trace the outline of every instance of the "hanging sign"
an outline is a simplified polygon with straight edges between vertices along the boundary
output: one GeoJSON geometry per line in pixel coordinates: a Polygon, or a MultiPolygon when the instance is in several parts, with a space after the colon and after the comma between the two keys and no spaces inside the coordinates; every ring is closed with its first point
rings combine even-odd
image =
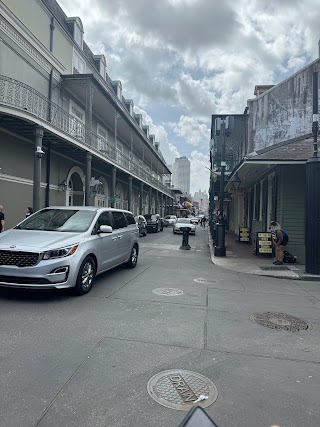
{"type": "Polygon", "coordinates": [[[256,255],[263,254],[272,255],[272,238],[271,233],[267,232],[259,232],[257,233],[256,246],[256,255]]]}
{"type": "Polygon", "coordinates": [[[239,227],[239,242],[244,242],[249,243],[250,239],[250,232],[249,228],[243,227],[239,227]]]}

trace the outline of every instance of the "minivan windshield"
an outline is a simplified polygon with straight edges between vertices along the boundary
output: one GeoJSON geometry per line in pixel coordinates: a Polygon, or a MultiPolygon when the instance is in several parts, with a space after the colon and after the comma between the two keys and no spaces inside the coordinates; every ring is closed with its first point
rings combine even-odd
{"type": "Polygon", "coordinates": [[[63,209],[44,209],[34,214],[15,227],[15,229],[32,230],[56,231],[63,232],[84,232],[89,228],[97,212],[91,210],[63,209]]]}

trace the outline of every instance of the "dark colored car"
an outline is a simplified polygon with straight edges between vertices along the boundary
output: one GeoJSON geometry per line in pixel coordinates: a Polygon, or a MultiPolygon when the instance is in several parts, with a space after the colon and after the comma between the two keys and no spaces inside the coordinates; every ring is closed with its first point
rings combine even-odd
{"type": "Polygon", "coordinates": [[[159,214],[147,214],[146,213],[145,218],[147,222],[147,230],[156,232],[163,231],[164,224],[163,223],[163,219],[161,218],[159,214]]]}
{"type": "Polygon", "coordinates": [[[138,225],[139,230],[139,234],[145,236],[147,235],[147,222],[144,216],[140,215],[139,215],[135,217],[135,220],[138,225]]]}

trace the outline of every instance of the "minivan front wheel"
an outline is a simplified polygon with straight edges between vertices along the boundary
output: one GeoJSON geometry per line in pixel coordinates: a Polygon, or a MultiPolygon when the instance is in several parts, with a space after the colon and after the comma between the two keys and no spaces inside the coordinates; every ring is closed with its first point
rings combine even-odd
{"type": "Polygon", "coordinates": [[[130,257],[126,264],[127,268],[135,268],[137,264],[138,256],[138,249],[136,245],[134,245],[131,252],[130,257]]]}
{"type": "Polygon", "coordinates": [[[83,295],[87,293],[91,290],[94,280],[96,271],[94,259],[90,256],[87,256],[82,263],[79,269],[76,284],[74,289],[74,293],[77,295],[83,295]]]}

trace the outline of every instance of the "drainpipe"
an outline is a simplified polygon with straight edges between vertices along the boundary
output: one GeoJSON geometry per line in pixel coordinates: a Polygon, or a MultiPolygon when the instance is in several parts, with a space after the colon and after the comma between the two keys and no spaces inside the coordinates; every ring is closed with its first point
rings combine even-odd
{"type": "Polygon", "coordinates": [[[51,18],[50,31],[50,51],[53,52],[53,34],[55,27],[55,18],[53,17],[51,18]]]}

